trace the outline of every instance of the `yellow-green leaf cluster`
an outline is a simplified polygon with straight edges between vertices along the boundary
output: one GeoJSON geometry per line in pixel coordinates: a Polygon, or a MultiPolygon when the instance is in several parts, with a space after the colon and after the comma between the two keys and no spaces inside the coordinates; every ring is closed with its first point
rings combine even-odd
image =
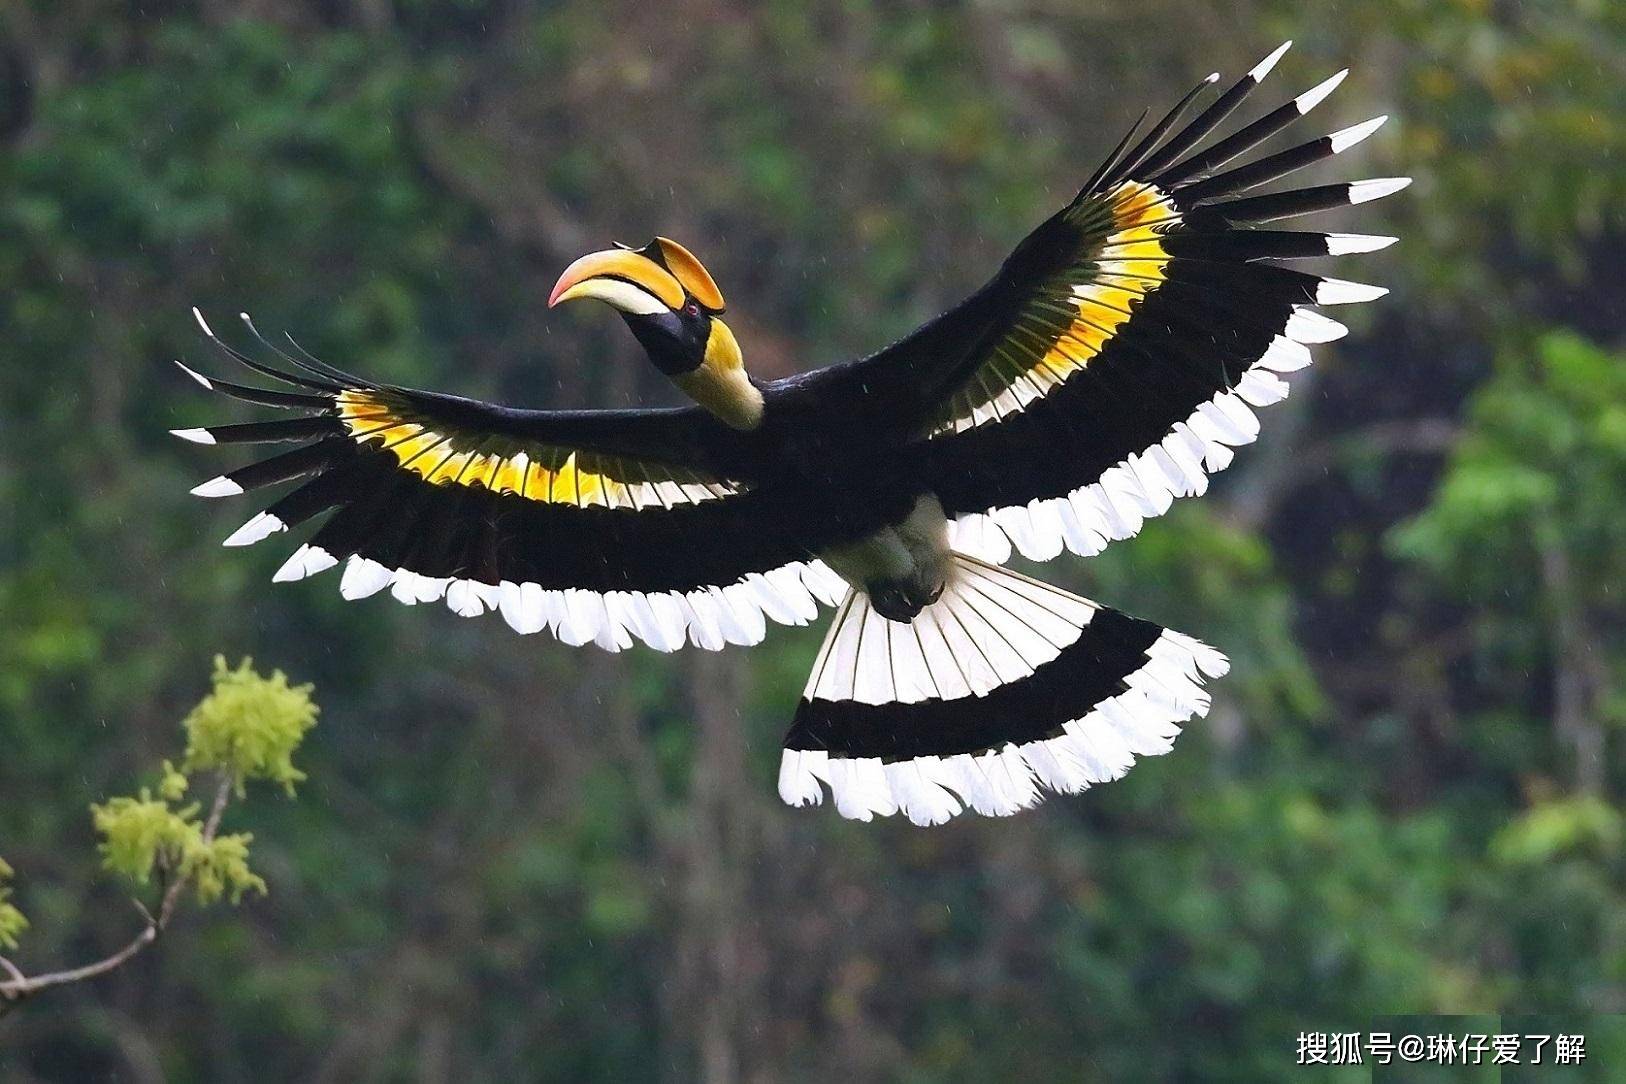
{"type": "Polygon", "coordinates": [[[249,847],[253,837],[249,832],[218,836],[206,847],[197,848],[189,855],[183,872],[191,875],[198,903],[208,905],[226,895],[235,906],[247,890],[265,896],[267,887],[263,879],[252,872],[248,865],[249,847]]]}
{"type": "Polygon", "coordinates": [[[162,868],[166,873],[178,870],[189,848],[202,842],[202,825],[197,819],[199,808],[195,803],[177,810],[161,797],[155,798],[147,788],[142,788],[138,797],[121,796],[91,807],[94,828],[102,837],[100,848],[105,868],[142,884],[149,882],[155,869],[162,868]]]}
{"type": "Polygon", "coordinates": [[[249,866],[250,833],[209,836],[198,801],[182,805],[197,771],[216,773],[240,795],[248,779],[267,779],[289,791],[305,776],[291,762],[294,753],[319,712],[310,697],[311,685],[292,686],[280,670],[268,678],[258,675],[247,658],[234,670],[218,655],[214,661],[213,690],[182,722],[188,740],[181,764],[164,761],[156,792],[143,787],[137,797],[120,796],[91,808],[105,868],[142,884],[150,883],[156,871],[171,883],[185,880],[201,905],[227,897],[235,904],[249,890],[264,894],[267,885],[249,866]]]}
{"type": "Polygon", "coordinates": [[[162,774],[157,788],[159,796],[169,802],[179,801],[185,794],[189,786],[189,779],[167,759],[162,764],[162,774]]]}
{"type": "Polygon", "coordinates": [[[248,848],[253,836],[243,832],[206,840],[197,802],[177,809],[144,787],[137,798],[118,797],[92,808],[94,827],[103,838],[100,847],[105,868],[142,884],[150,883],[155,871],[162,871],[166,878],[188,879],[199,903],[208,905],[227,895],[235,905],[247,890],[265,894],[266,883],[248,867],[248,848]]]}
{"type": "Polygon", "coordinates": [[[13,870],[4,860],[0,858],[0,947],[8,950],[17,948],[18,938],[29,926],[27,918],[10,901],[13,892],[8,883],[13,875],[13,870]]]}
{"type": "Polygon", "coordinates": [[[248,658],[233,670],[217,655],[213,677],[214,689],[182,722],[187,735],[187,747],[181,770],[187,774],[211,768],[226,772],[240,795],[246,779],[265,779],[281,785],[291,796],[295,785],[306,777],[292,764],[292,757],[307,731],[315,724],[318,709],[311,698],[312,685],[291,686],[280,669],[267,678],[255,672],[248,658]]]}

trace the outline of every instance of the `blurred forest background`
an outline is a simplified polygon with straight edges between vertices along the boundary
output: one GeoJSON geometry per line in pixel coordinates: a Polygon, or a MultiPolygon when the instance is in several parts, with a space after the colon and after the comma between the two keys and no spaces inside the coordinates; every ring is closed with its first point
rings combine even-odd
{"type": "Polygon", "coordinates": [[[856,1080],[1291,1079],[1299,1030],[1364,1030],[1375,1013],[1626,1012],[1626,333],[1626,4],[1417,0],[1330,4],[1094,0],[533,2],[522,0],[7,0],[0,15],[0,842],[34,926],[16,957],[33,969],[78,962],[124,943],[136,922],[122,885],[98,871],[87,806],[150,780],[219,650],[314,682],[324,715],[300,753],[310,777],[294,801],[263,792],[237,811],[271,895],[181,921],[159,949],[106,979],[43,997],[0,1021],[0,1076],[8,1080],[856,1080]],[[781,808],[773,789],[779,745],[820,631],[776,629],[758,650],[613,656],[386,599],[344,604],[333,574],[291,588],[267,582],[292,542],[224,552],[218,542],[254,509],[186,495],[227,458],[173,441],[166,429],[252,416],[202,394],[169,360],[227,376],[186,311],[249,312],[339,365],[390,380],[538,406],[671,401],[621,325],[601,310],[549,313],[543,299],[562,266],[582,252],[663,232],[691,245],[719,278],[752,367],[773,376],[876,348],[980,285],[1024,232],[1070,195],[1145,105],[1162,108],[1212,68],[1237,75],[1286,37],[1298,40],[1246,117],[1350,65],[1352,77],[1296,134],[1320,134],[1386,112],[1396,119],[1321,178],[1416,175],[1406,194],[1323,222],[1403,237],[1393,250],[1339,262],[1340,274],[1394,289],[1359,312],[1217,485],[1094,561],[1059,561],[1046,577],[1221,646],[1235,661],[1210,718],[1122,782],[1000,822],[967,817],[933,831],[781,808]]]}

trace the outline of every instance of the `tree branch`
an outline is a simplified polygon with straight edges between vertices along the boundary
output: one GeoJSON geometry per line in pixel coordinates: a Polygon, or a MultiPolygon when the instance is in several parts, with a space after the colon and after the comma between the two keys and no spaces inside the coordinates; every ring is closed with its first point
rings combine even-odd
{"type": "MultiPolygon", "coordinates": [[[[157,915],[153,915],[137,900],[136,905],[146,918],[146,926],[124,947],[103,959],[76,968],[29,976],[8,959],[0,955],[0,965],[11,977],[9,981],[0,982],[0,1018],[4,1016],[27,998],[47,989],[99,977],[121,966],[157,941],[174,916],[184,890],[191,880],[190,875],[182,874],[169,881],[162,894],[157,915]]],[[[202,840],[207,845],[214,841],[232,792],[233,782],[229,772],[221,771],[208,817],[202,832],[202,840]]]]}
{"type": "Polygon", "coordinates": [[[1575,785],[1581,793],[1597,795],[1604,791],[1604,730],[1594,716],[1600,682],[1593,680],[1592,668],[1588,666],[1593,639],[1575,584],[1574,572],[1558,526],[1549,515],[1539,516],[1534,529],[1543,587],[1547,597],[1553,644],[1553,726],[1558,738],[1570,746],[1574,761],[1575,785]]]}

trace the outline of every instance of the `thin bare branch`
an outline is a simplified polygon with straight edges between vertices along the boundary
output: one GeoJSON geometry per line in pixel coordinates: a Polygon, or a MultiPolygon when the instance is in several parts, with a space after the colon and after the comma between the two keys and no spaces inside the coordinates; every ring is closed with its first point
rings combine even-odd
{"type": "MultiPolygon", "coordinates": [[[[8,959],[0,956],[0,963],[12,978],[0,984],[0,1018],[25,999],[51,988],[96,978],[121,966],[158,940],[174,916],[185,889],[192,879],[189,874],[181,873],[168,882],[163,891],[156,917],[138,900],[134,903],[146,920],[146,926],[125,946],[103,959],[75,968],[29,976],[8,959]]],[[[205,845],[214,842],[233,788],[233,781],[228,773],[221,772],[209,814],[201,834],[205,845]]],[[[161,879],[167,879],[169,873],[178,872],[164,867],[160,872],[161,879]]]]}
{"type": "Polygon", "coordinates": [[[0,985],[0,993],[11,1000],[19,1000],[52,987],[82,981],[102,975],[120,966],[144,949],[156,939],[158,927],[148,926],[120,950],[101,960],[76,968],[29,977],[17,982],[0,985]]]}

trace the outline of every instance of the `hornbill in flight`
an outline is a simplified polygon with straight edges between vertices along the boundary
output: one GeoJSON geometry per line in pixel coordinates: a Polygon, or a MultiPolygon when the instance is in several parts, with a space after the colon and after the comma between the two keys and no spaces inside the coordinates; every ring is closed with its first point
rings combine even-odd
{"type": "Polygon", "coordinates": [[[1343,72],[1220,139],[1210,139],[1288,47],[1284,44],[1181,127],[1181,120],[1219,78],[1211,75],[1146,131],[1137,123],[1073,199],[1026,237],[982,289],[898,342],[860,359],[769,382],[748,375],[717,284],[687,248],[667,238],[586,255],[565,269],[548,304],[593,298],[617,310],[652,362],[695,402],[680,409],[525,410],[373,381],[276,347],[281,369],[208,335],[244,365],[294,390],[252,388],[185,371],[205,388],[290,413],[290,418],[176,431],[198,444],[291,443],[294,448],[202,483],[194,494],[222,498],[299,481],[224,541],[245,546],[331,513],[274,577],[296,581],[344,562],[340,593],[354,600],[386,590],[406,604],[442,599],[461,616],[496,611],[516,630],[619,651],[639,640],[658,650],[759,643],[769,620],[798,626],[817,619],[821,602],[836,608],[784,744],[778,790],[794,806],[820,802],[827,787],[841,815],[862,819],[900,812],[919,824],[940,823],[964,809],[998,816],[1123,775],[1137,756],[1167,752],[1182,723],[1208,709],[1201,679],[1225,673],[1225,656],[1196,640],[1000,567],[1014,548],[1032,560],[1096,553],[1207,484],[1259,430],[1252,409],[1285,397],[1284,374],[1310,363],[1308,347],[1346,334],[1317,307],[1379,298],[1384,289],[1294,270],[1289,261],[1381,249],[1394,238],[1278,229],[1276,222],[1386,196],[1409,183],[1403,178],[1341,182],[1260,194],[1251,191],[1353,146],[1382,124],[1382,117],[1262,157],[1248,153],[1322,101],[1343,72]]]}

